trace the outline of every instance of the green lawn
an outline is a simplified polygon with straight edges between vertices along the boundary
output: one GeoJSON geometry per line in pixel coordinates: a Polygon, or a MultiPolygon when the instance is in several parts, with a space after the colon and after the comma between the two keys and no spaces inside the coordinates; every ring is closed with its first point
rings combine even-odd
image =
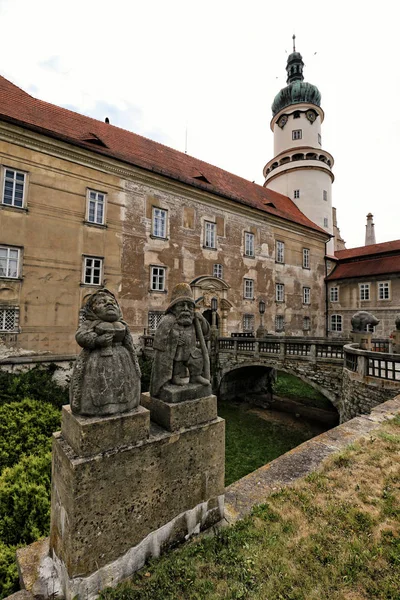
{"type": "Polygon", "coordinates": [[[277,380],[274,385],[273,390],[274,394],[295,400],[305,405],[328,410],[332,410],[332,405],[330,401],[317,390],[297,377],[285,372],[278,371],[277,376],[277,380]]]}
{"type": "Polygon", "coordinates": [[[248,406],[240,403],[218,402],[218,414],[226,420],[226,470],[225,483],[228,485],[297,446],[313,436],[313,432],[306,430],[290,429],[282,425],[273,422],[269,422],[248,411],[248,406]]]}

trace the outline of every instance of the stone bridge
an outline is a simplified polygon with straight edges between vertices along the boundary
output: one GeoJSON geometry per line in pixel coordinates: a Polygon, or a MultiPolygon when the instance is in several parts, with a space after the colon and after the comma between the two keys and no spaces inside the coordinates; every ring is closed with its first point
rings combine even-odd
{"type": "Polygon", "coordinates": [[[339,411],[343,374],[344,340],[297,338],[287,338],[267,337],[262,339],[246,338],[219,338],[215,340],[214,361],[214,387],[221,397],[241,394],[250,391],[255,393],[265,391],[267,382],[273,369],[286,372],[298,377],[319,391],[330,400],[339,411]]]}

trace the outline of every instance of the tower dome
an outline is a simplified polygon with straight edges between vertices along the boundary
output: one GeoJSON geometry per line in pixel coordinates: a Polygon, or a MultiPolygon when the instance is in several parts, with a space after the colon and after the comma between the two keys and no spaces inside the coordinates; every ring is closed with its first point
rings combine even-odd
{"type": "Polygon", "coordinates": [[[271,108],[274,116],[282,109],[293,104],[304,103],[313,104],[320,107],[321,99],[321,94],[316,86],[304,81],[303,71],[304,63],[301,54],[295,51],[295,46],[293,52],[289,55],[286,66],[287,76],[287,86],[279,91],[275,98],[271,108]]]}

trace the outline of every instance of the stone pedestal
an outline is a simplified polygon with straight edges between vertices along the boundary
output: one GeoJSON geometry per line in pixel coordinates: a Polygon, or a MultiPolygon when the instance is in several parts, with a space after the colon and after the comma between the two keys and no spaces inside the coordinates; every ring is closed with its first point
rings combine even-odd
{"type": "Polygon", "coordinates": [[[351,331],[350,334],[350,339],[352,343],[356,343],[360,345],[360,349],[368,350],[372,350],[372,333],[370,332],[357,332],[351,331]]]}
{"type": "Polygon", "coordinates": [[[64,407],[61,432],[54,434],[53,452],[51,526],[50,539],[19,551],[18,558],[22,586],[45,598],[57,592],[57,598],[71,599],[78,596],[90,600],[96,598],[100,589],[116,585],[142,567],[147,559],[160,553],[163,549],[215,524],[223,518],[224,502],[224,465],[225,443],[224,421],[217,416],[215,395],[172,405],[143,395],[143,401],[150,410],[141,406],[131,412],[112,417],[90,418],[72,415],[69,407],[64,407]],[[150,411],[158,425],[150,423],[150,411]]]}

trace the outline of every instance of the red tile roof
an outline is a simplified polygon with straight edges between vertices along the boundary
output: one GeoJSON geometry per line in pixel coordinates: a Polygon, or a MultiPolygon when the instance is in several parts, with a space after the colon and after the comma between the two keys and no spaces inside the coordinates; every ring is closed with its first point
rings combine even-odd
{"type": "Polygon", "coordinates": [[[34,98],[0,75],[0,120],[16,124],[35,131],[119,160],[211,192],[293,222],[297,223],[326,234],[324,230],[308,219],[289,198],[183,153],[128,131],[34,98]]]}
{"type": "Polygon", "coordinates": [[[400,239],[392,241],[369,245],[355,248],[347,249],[335,252],[335,257],[341,260],[346,259],[362,257],[369,255],[371,256],[373,255],[392,252],[400,250],[400,239]]]}
{"type": "Polygon", "coordinates": [[[396,255],[362,259],[357,261],[339,262],[335,269],[332,272],[326,279],[328,281],[353,278],[364,278],[372,276],[385,275],[395,273],[400,273],[400,252],[396,255]]]}

